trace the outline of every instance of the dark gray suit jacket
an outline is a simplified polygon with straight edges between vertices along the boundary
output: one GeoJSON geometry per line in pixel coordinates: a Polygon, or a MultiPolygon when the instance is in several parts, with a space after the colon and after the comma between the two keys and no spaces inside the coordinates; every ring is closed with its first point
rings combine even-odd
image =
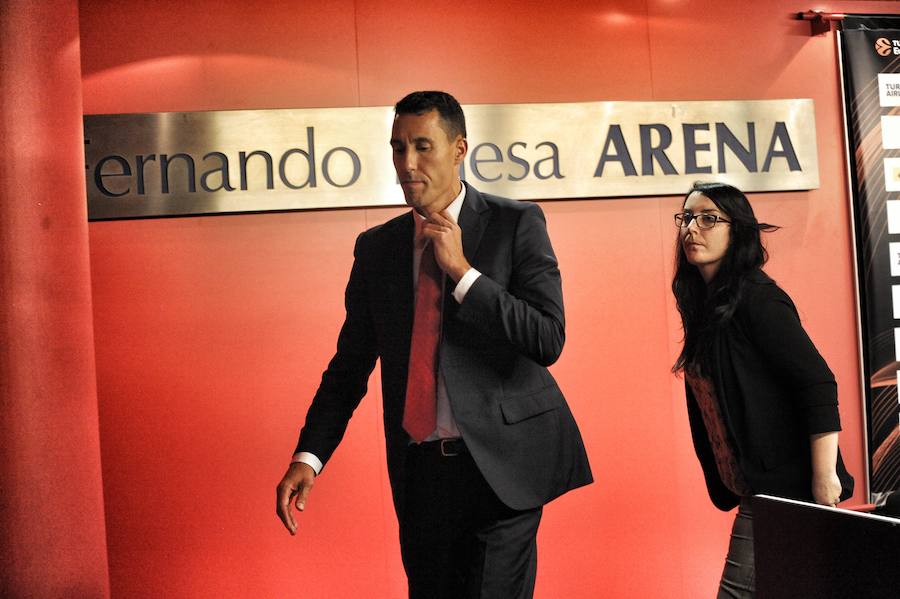
{"type": "MultiPolygon", "coordinates": [[[[516,510],[538,507],[567,491],[593,481],[579,431],[561,391],[546,367],[558,359],[564,343],[564,316],[560,275],[541,209],[535,204],[517,202],[481,193],[468,185],[459,218],[465,257],[481,273],[460,305],[452,297],[453,282],[447,279],[440,361],[455,421],[479,469],[500,500],[516,510]]],[[[337,351],[326,370],[301,432],[297,451],[311,451],[325,464],[342,438],[353,411],[366,392],[368,379],[377,358],[381,358],[384,423],[390,479],[397,513],[403,512],[403,471],[409,438],[402,426],[414,301],[412,273],[414,218],[408,213],[361,233],[355,246],[355,259],[345,296],[346,318],[338,339],[337,351]]]]}

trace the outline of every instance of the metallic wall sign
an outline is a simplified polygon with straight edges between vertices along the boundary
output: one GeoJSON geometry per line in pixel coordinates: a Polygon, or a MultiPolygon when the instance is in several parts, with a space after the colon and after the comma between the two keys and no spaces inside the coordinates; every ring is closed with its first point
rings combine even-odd
{"type": "MultiPolygon", "coordinates": [[[[466,105],[469,151],[461,170],[464,178],[483,191],[517,199],[536,200],[682,194],[698,179],[715,179],[731,183],[745,191],[800,190],[819,187],[813,101],[808,99],[792,100],[466,105]]],[[[181,215],[374,206],[404,204],[393,168],[389,143],[393,113],[390,107],[351,108],[97,115],[84,116],[89,219],[93,220],[181,215]]]]}

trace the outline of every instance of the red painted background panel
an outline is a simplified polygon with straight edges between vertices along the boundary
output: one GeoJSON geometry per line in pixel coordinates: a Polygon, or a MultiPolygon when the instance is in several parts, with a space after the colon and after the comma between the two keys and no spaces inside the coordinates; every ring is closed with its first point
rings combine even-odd
{"type": "Polygon", "coordinates": [[[464,103],[547,102],[650,99],[652,93],[644,2],[605,0],[589,2],[556,2],[552,6],[536,1],[517,2],[513,0],[489,3],[467,0],[451,3],[428,3],[405,0],[397,2],[359,2],[358,13],[361,104],[392,105],[406,89],[444,89],[452,79],[453,93],[464,103]]]}
{"type": "MultiPolygon", "coordinates": [[[[90,230],[104,481],[112,590],[115,596],[282,597],[404,597],[405,588],[384,462],[377,372],[341,446],[316,485],[297,538],[288,537],[274,515],[274,493],[322,370],[333,352],[355,235],[399,212],[396,208],[91,223],[90,230]]],[[[773,255],[769,270],[795,298],[810,333],[838,377],[844,426],[842,446],[862,501],[863,457],[851,248],[834,34],[810,38],[808,25],[788,18],[810,6],[795,1],[713,1],[429,3],[362,1],[357,2],[157,3],[153,7],[82,1],[81,24],[85,111],[89,113],[391,104],[411,89],[444,88],[466,103],[790,98],[811,97],[816,102],[821,188],[807,192],[756,194],[751,198],[762,219],[784,226],[767,240],[773,255]]],[[[542,202],[561,265],[568,318],[566,349],[554,370],[581,426],[598,482],[549,505],[540,532],[538,597],[710,597],[721,571],[731,518],[710,505],[689,439],[682,382],[668,373],[681,337],[670,291],[678,197],[542,202]]],[[[892,2],[834,2],[827,9],[896,12],[892,2]]]]}
{"type": "Polygon", "coordinates": [[[357,53],[355,45],[354,2],[349,0],[304,2],[277,0],[261,2],[218,2],[207,0],[189,3],[173,0],[139,4],[106,0],[83,0],[80,4],[81,14],[85,113],[92,114],[130,112],[274,108],[311,107],[352,106],[358,102],[357,53]]]}
{"type": "Polygon", "coordinates": [[[36,3],[4,0],[0,5],[0,142],[3,146],[0,164],[0,594],[4,597],[109,597],[109,588],[97,406],[91,284],[83,170],[82,114],[77,1],[61,0],[36,3]]]}

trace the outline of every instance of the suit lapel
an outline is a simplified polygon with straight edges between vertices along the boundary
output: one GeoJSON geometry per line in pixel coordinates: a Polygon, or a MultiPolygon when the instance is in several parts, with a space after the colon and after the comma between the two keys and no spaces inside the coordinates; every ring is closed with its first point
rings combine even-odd
{"type": "Polygon", "coordinates": [[[414,308],[414,293],[412,272],[414,233],[415,227],[412,214],[408,213],[396,220],[390,230],[384,230],[387,235],[382,250],[380,271],[386,294],[385,303],[380,306],[385,309],[384,315],[393,323],[389,327],[397,334],[397,338],[408,340],[411,334],[414,308]]]}
{"type": "Polygon", "coordinates": [[[413,250],[415,230],[414,214],[409,213],[407,217],[401,221],[401,225],[398,229],[398,238],[395,244],[396,252],[394,263],[397,270],[395,279],[398,283],[399,296],[397,300],[398,311],[403,314],[408,323],[408,328],[411,332],[415,292],[413,282],[413,250]]]}
{"type": "MultiPolygon", "coordinates": [[[[463,205],[460,211],[458,222],[462,232],[462,238],[463,252],[468,262],[472,264],[490,215],[490,210],[478,191],[466,183],[466,194],[463,205]]],[[[445,276],[444,285],[445,290],[443,299],[445,314],[453,314],[458,306],[452,296],[452,292],[455,286],[450,276],[445,276]]]]}
{"type": "Polygon", "coordinates": [[[468,261],[472,264],[490,215],[490,210],[478,191],[466,183],[466,196],[459,217],[459,225],[462,231],[462,239],[464,255],[468,261]]]}

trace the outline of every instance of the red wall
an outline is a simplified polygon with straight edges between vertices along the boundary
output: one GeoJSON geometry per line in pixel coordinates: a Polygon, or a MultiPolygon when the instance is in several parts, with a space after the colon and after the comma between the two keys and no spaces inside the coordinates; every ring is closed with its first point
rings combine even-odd
{"type": "Polygon", "coordinates": [[[85,197],[78,3],[74,0],[39,1],[3,0],[0,4],[0,236],[0,596],[37,599],[67,597],[99,599],[109,597],[109,589],[98,420],[88,229],[85,197]]]}
{"type": "MultiPolygon", "coordinates": [[[[91,223],[90,233],[102,452],[111,584],[118,597],[290,597],[403,597],[405,589],[384,461],[377,373],[343,443],[313,492],[297,538],[288,536],[274,515],[274,486],[282,474],[322,370],[333,352],[354,239],[361,230],[398,214],[395,208],[91,223]]],[[[164,1],[149,5],[85,0],[80,4],[84,104],[86,113],[388,105],[412,89],[447,88],[464,103],[797,98],[815,99],[821,187],[809,192],[756,194],[751,198],[761,219],[784,226],[769,239],[771,273],[793,295],[811,335],[839,379],[845,461],[858,480],[857,503],[863,501],[864,467],[850,227],[834,34],[810,37],[808,24],[789,18],[811,6],[802,1],[689,0],[435,3],[384,1],[221,3],[164,1]]],[[[551,503],[541,527],[537,597],[710,597],[721,571],[731,518],[710,505],[690,443],[682,383],[669,373],[681,336],[669,289],[679,197],[542,202],[563,272],[568,321],[566,350],[554,370],[581,426],[598,483],[551,503]]],[[[820,8],[895,13],[895,2],[845,2],[820,8]]]]}

